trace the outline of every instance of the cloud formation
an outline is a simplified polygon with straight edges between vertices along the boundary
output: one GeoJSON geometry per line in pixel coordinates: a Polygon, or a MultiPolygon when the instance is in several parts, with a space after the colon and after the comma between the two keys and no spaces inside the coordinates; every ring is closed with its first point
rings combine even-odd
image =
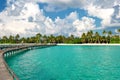
{"type": "Polygon", "coordinates": [[[63,35],[68,36],[72,34],[76,35],[74,36],[79,36],[84,32],[88,31],[89,30],[97,29],[96,25],[95,24],[95,19],[85,16],[83,16],[80,20],[79,17],[79,13],[75,12],[77,11],[72,12],[63,19],[59,18],[61,17],[56,17],[55,21],[54,19],[53,21],[50,17],[46,17],[44,14],[44,10],[49,11],[47,12],[52,12],[64,10],[68,8],[77,8],[87,10],[89,16],[100,18],[102,20],[101,23],[101,27],[103,28],[111,26],[120,26],[120,1],[118,0],[108,0],[110,1],[104,0],[100,1],[100,0],[62,0],[7,0],[7,6],[5,10],[3,10],[0,14],[0,32],[1,36],[10,34],[14,34],[18,33],[22,35],[23,36],[30,36],[34,35],[39,32],[43,34],[50,35],[50,34],[59,35],[63,35]],[[39,7],[39,3],[46,3],[47,5],[42,9],[39,7]]]}
{"type": "Polygon", "coordinates": [[[117,7],[120,5],[120,0],[108,0],[110,1],[106,0],[56,0],[58,1],[54,0],[46,0],[42,1],[44,0],[38,0],[43,3],[48,3],[48,5],[47,5],[43,8],[47,11],[56,11],[56,10],[57,6],[59,9],[57,9],[57,10],[61,9],[62,11],[62,9],[73,8],[77,8],[84,9],[88,11],[88,15],[100,18],[101,20],[102,18],[101,26],[104,27],[111,25],[112,26],[113,24],[117,24],[117,25],[120,23],[114,23],[116,20],[116,22],[120,20],[120,8],[117,7]],[[112,16],[116,16],[116,18],[114,17],[112,16]]]}
{"type": "Polygon", "coordinates": [[[88,14],[91,16],[97,17],[101,19],[102,19],[102,23],[101,21],[102,26],[106,26],[110,24],[111,22],[112,16],[114,12],[114,9],[112,8],[108,8],[106,9],[105,7],[105,9],[98,6],[96,6],[92,4],[88,6],[87,7],[86,9],[88,10],[88,14]]]}

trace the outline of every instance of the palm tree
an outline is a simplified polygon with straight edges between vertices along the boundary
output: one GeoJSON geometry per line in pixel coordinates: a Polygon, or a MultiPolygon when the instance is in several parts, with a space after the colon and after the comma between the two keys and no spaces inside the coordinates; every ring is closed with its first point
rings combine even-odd
{"type": "Polygon", "coordinates": [[[81,41],[82,43],[86,43],[86,38],[87,38],[85,33],[83,33],[81,37],[81,41]]]}
{"type": "Polygon", "coordinates": [[[120,29],[117,30],[117,31],[119,34],[120,37],[120,29]]]}
{"type": "Polygon", "coordinates": [[[72,43],[74,43],[74,35],[71,35],[69,38],[69,42],[72,43]]]}
{"type": "Polygon", "coordinates": [[[120,29],[117,30],[119,34],[119,43],[120,41],[120,29]]]}
{"type": "MultiPolygon", "coordinates": [[[[60,35],[58,36],[57,36],[55,40],[57,40],[54,42],[59,43],[64,43],[65,41],[64,42],[65,37],[61,35],[60,35]]],[[[72,41],[73,39],[73,37],[75,36],[71,36],[72,41]]]]}
{"type": "Polygon", "coordinates": [[[55,43],[55,36],[53,36],[52,33],[49,37],[49,42],[51,43],[55,43]]]}
{"type": "Polygon", "coordinates": [[[6,37],[8,36],[3,36],[2,40],[3,38],[3,43],[7,43],[8,38],[6,37]]]}
{"type": "Polygon", "coordinates": [[[14,36],[10,35],[9,37],[9,41],[10,43],[14,43],[14,36]]]}
{"type": "Polygon", "coordinates": [[[39,43],[40,41],[40,39],[42,35],[39,33],[37,33],[36,36],[36,43],[39,43]]]}
{"type": "Polygon", "coordinates": [[[102,32],[105,37],[107,33],[104,29],[103,32],[102,32]]]}
{"type": "Polygon", "coordinates": [[[95,41],[96,43],[100,43],[100,36],[98,32],[96,32],[95,35],[96,40],[95,41]]]}
{"type": "Polygon", "coordinates": [[[70,38],[73,39],[74,39],[74,35],[71,35],[70,38]]]}
{"type": "Polygon", "coordinates": [[[15,37],[16,43],[18,43],[20,37],[18,33],[15,37]]]}
{"type": "Polygon", "coordinates": [[[94,31],[90,30],[90,35],[93,36],[93,32],[94,31]]]}
{"type": "Polygon", "coordinates": [[[20,41],[22,42],[20,43],[26,43],[26,38],[22,37],[20,41]]]}
{"type": "Polygon", "coordinates": [[[92,40],[93,36],[93,31],[91,30],[87,32],[87,36],[88,42],[89,43],[93,42],[93,38],[92,40]]]}
{"type": "Polygon", "coordinates": [[[43,38],[43,43],[47,43],[48,41],[47,36],[45,35],[41,38],[43,38]]]}
{"type": "Polygon", "coordinates": [[[86,35],[88,36],[86,36],[87,38],[88,43],[90,43],[90,39],[91,35],[89,31],[88,31],[86,35]]]}
{"type": "Polygon", "coordinates": [[[108,31],[108,35],[109,39],[108,37],[109,41],[108,39],[109,43],[111,41],[112,31],[108,31]]]}
{"type": "Polygon", "coordinates": [[[112,32],[112,31],[108,31],[108,34],[111,38],[112,32]]]}

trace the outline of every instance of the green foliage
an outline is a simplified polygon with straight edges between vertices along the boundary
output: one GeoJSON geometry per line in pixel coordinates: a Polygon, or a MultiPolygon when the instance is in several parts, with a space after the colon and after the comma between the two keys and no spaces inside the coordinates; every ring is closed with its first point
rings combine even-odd
{"type": "Polygon", "coordinates": [[[89,31],[85,34],[84,32],[81,37],[81,42],[84,43],[120,43],[120,37],[117,35],[112,35],[112,31],[108,31],[108,32],[104,30],[103,33],[103,35],[101,35],[97,32],[93,33],[92,31],[89,31]]]}
{"type": "MultiPolygon", "coordinates": [[[[11,44],[16,43],[67,43],[74,44],[89,43],[120,43],[120,35],[112,35],[112,33],[113,32],[109,31],[108,32],[104,30],[103,33],[103,35],[101,35],[97,32],[94,33],[91,29],[91,31],[86,32],[88,33],[83,33],[81,37],[76,37],[73,35],[68,36],[70,37],[66,37],[62,35],[56,36],[52,35],[48,36],[46,35],[42,35],[39,33],[38,32],[35,36],[29,37],[25,38],[27,37],[20,37],[20,36],[19,34],[14,35],[16,36],[11,35],[7,37],[8,36],[4,36],[0,38],[0,43],[7,43],[11,44]]],[[[120,33],[120,29],[118,29],[119,34],[120,33]]]]}

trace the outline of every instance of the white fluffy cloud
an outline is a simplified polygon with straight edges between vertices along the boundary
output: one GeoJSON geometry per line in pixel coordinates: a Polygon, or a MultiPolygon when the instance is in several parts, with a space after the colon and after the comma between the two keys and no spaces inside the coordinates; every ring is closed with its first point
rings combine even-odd
{"type": "Polygon", "coordinates": [[[45,16],[43,10],[39,8],[39,4],[37,3],[47,3],[48,5],[43,8],[47,11],[58,11],[63,10],[69,8],[77,8],[84,9],[88,11],[88,15],[91,16],[97,17],[101,19],[102,19],[101,25],[103,26],[101,27],[110,26],[119,26],[120,20],[120,9],[112,7],[120,4],[120,1],[118,0],[108,0],[110,1],[104,0],[103,1],[97,0],[57,0],[7,0],[7,6],[5,10],[0,13],[0,32],[1,36],[11,34],[16,34],[18,33],[22,35],[23,36],[30,36],[34,35],[39,32],[43,34],[47,34],[48,35],[52,34],[57,35],[64,35],[68,36],[72,34],[73,34],[76,36],[80,36],[82,33],[92,29],[94,29],[96,28],[95,21],[93,18],[85,17],[85,16],[80,19],[79,18],[79,14],[75,11],[76,12],[72,12],[63,19],[62,19],[59,17],[58,17],[54,20],[53,20],[50,18],[45,16]],[[108,4],[110,5],[107,5],[108,4]]]}
{"type": "Polygon", "coordinates": [[[56,11],[57,8],[58,11],[61,10],[65,9],[70,8],[72,7],[73,8],[77,8],[84,9],[88,11],[88,15],[100,18],[101,20],[102,18],[101,26],[104,27],[111,25],[112,27],[112,24],[117,24],[118,26],[119,22],[117,23],[113,23],[111,22],[120,20],[120,9],[116,10],[119,12],[116,16],[117,20],[113,18],[113,15],[116,14],[115,11],[114,6],[120,5],[120,0],[108,0],[110,1],[106,0],[38,0],[43,3],[48,3],[48,5],[43,8],[47,11],[56,11]]]}
{"type": "Polygon", "coordinates": [[[42,9],[40,12],[38,5],[32,3],[28,3],[22,4],[20,4],[24,6],[22,7],[15,4],[17,3],[13,4],[10,6],[5,9],[7,10],[4,10],[4,11],[0,13],[0,21],[1,19],[0,24],[1,24],[0,29],[3,30],[5,30],[3,31],[5,32],[1,31],[1,35],[15,34],[19,33],[21,34],[25,34],[28,32],[25,30],[32,29],[36,26],[37,26],[37,23],[35,22],[33,22],[37,20],[37,16],[41,17],[39,18],[43,17],[41,18],[45,17],[42,15],[42,9]]]}
{"type": "Polygon", "coordinates": [[[75,20],[73,23],[73,24],[77,29],[78,31],[82,32],[83,31],[87,31],[91,29],[95,28],[95,24],[94,26],[95,20],[94,19],[86,17],[83,17],[82,20],[75,20]]]}
{"type": "Polygon", "coordinates": [[[86,0],[39,0],[39,2],[44,3],[48,3],[48,5],[43,8],[47,11],[58,11],[63,10],[69,8],[79,8],[77,7],[81,8],[79,7],[83,8],[83,6],[88,4],[88,1],[86,0]]]}
{"type": "Polygon", "coordinates": [[[73,22],[73,26],[75,26],[76,30],[76,32],[74,33],[77,37],[77,35],[81,35],[81,33],[91,30],[93,30],[95,27],[94,23],[95,25],[95,20],[91,18],[85,17],[83,17],[82,20],[76,20],[73,22]]]}
{"type": "Polygon", "coordinates": [[[102,26],[106,26],[110,24],[111,22],[112,16],[114,12],[114,10],[115,9],[111,8],[104,9],[98,6],[95,6],[91,4],[92,5],[87,6],[88,14],[91,16],[97,17],[101,19],[102,19],[102,23],[101,21],[102,26]]]}
{"type": "MultiPolygon", "coordinates": [[[[44,16],[43,10],[38,8],[40,7],[38,5],[36,2],[41,2],[38,0],[36,0],[34,3],[33,0],[29,1],[30,0],[22,1],[24,0],[17,1],[13,1],[9,0],[8,2],[8,6],[9,5],[4,11],[0,13],[0,26],[1,36],[11,34],[16,34],[18,33],[22,35],[23,36],[29,36],[34,35],[39,32],[43,34],[47,34],[48,35],[52,34],[57,35],[64,35],[68,36],[72,34],[77,35],[75,36],[80,36],[82,32],[82,30],[89,30],[95,26],[94,24],[94,20],[90,18],[84,17],[83,16],[82,20],[79,20],[79,14],[76,12],[72,12],[67,16],[63,19],[61,19],[58,17],[53,21],[51,18],[44,16]],[[11,6],[9,3],[12,3],[11,6]],[[82,26],[79,25],[83,24],[82,25],[82,26]]],[[[67,4],[67,1],[70,1],[68,0],[65,2],[64,0],[62,2],[67,4]]]]}
{"type": "Polygon", "coordinates": [[[64,9],[70,7],[74,8],[72,7],[77,8],[84,8],[90,4],[92,4],[96,6],[99,6],[103,8],[110,8],[116,5],[120,4],[120,0],[108,0],[110,1],[106,0],[38,0],[39,2],[44,3],[48,3],[48,5],[44,8],[49,11],[53,10],[51,11],[56,10],[54,9],[58,7],[62,9],[63,8],[64,9]]]}

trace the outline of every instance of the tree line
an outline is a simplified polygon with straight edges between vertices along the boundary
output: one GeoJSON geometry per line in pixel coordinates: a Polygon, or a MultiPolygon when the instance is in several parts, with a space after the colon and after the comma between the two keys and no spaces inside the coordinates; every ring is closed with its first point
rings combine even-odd
{"type": "MultiPolygon", "coordinates": [[[[16,36],[11,35],[7,37],[8,36],[4,36],[0,38],[0,42],[1,44],[4,43],[2,44],[7,43],[13,44],[16,43],[66,43],[75,44],[90,43],[120,43],[120,36],[115,34],[113,36],[112,31],[108,31],[104,30],[103,31],[101,35],[97,32],[93,32],[92,30],[88,31],[87,33],[83,33],[81,37],[76,37],[73,35],[72,35],[68,37],[66,37],[62,35],[56,36],[52,35],[46,36],[48,35],[43,35],[39,33],[38,32],[35,36],[29,37],[20,37],[20,35],[18,34],[14,35],[16,36]]],[[[120,29],[116,30],[120,33],[120,29]]]]}
{"type": "Polygon", "coordinates": [[[85,35],[85,33],[82,34],[81,41],[83,43],[119,43],[119,35],[114,35],[113,36],[112,31],[108,31],[108,32],[104,30],[102,33],[102,35],[101,35],[97,32],[93,33],[93,31],[88,31],[85,35]]]}

